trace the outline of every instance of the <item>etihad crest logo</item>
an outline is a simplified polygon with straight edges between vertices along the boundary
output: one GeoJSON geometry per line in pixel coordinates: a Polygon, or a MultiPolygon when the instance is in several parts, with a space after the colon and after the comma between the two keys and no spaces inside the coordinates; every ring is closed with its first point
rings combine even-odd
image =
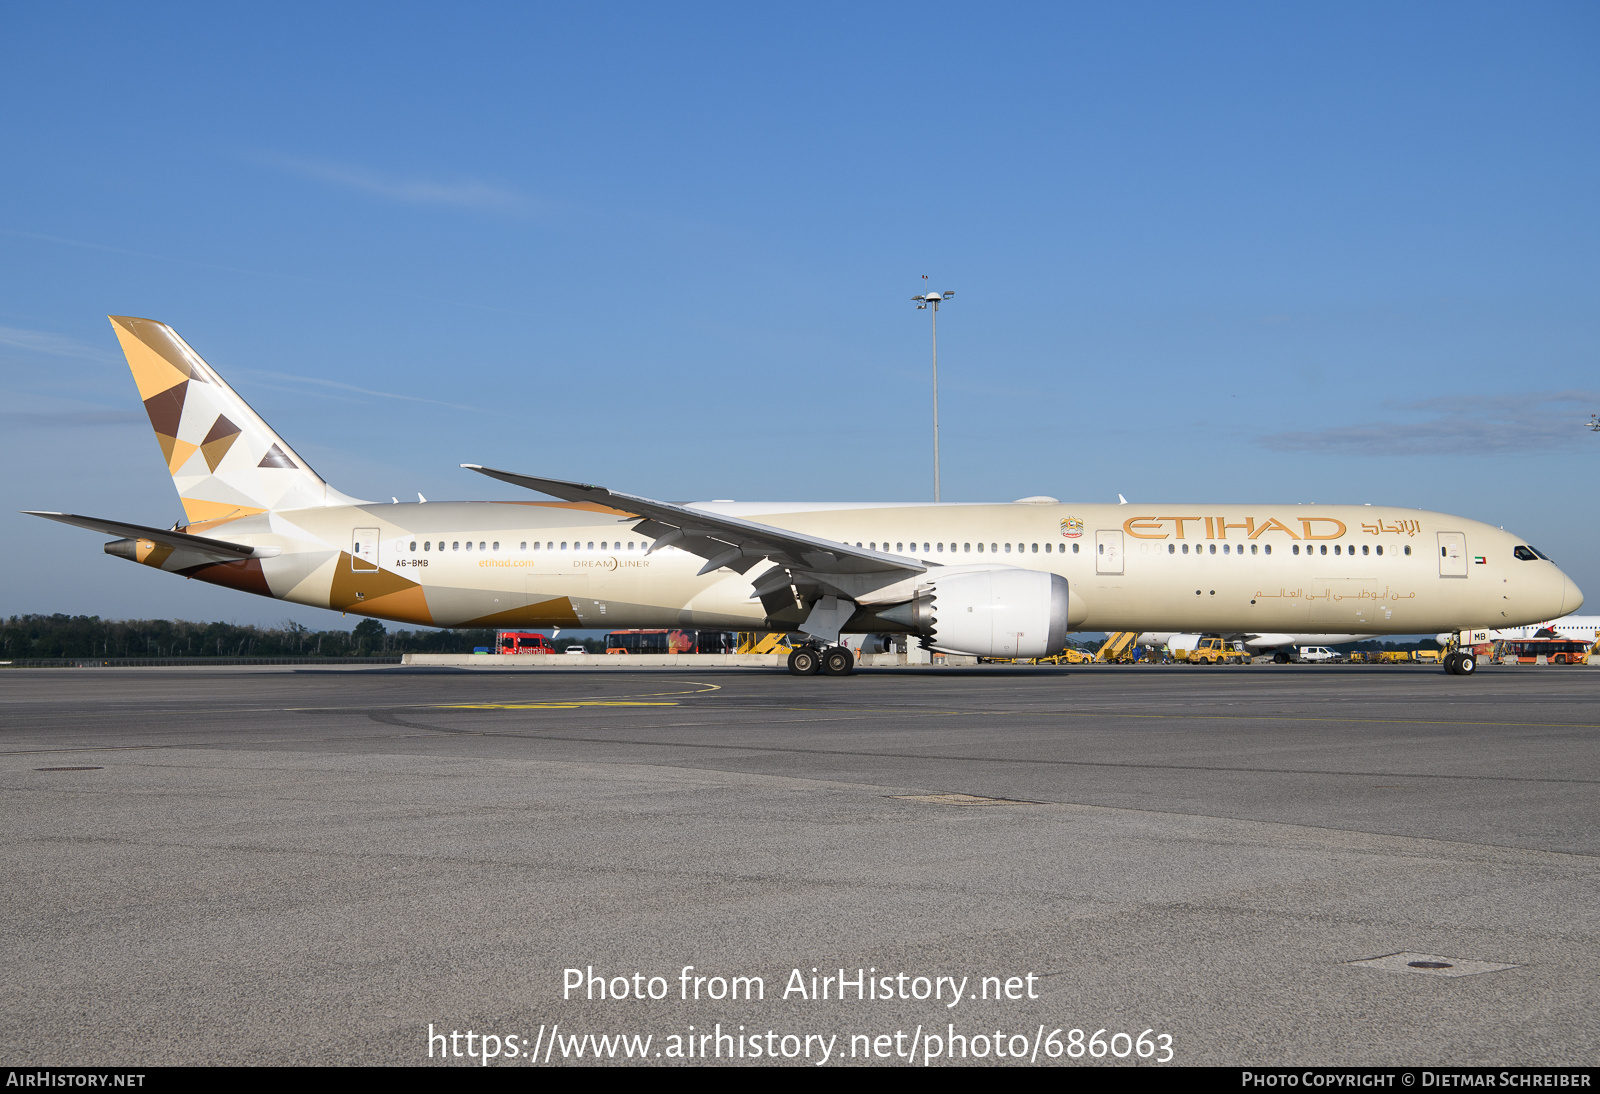
{"type": "Polygon", "coordinates": [[[1073,516],[1068,516],[1061,521],[1061,534],[1068,539],[1080,538],[1084,530],[1084,521],[1080,518],[1073,516]]]}

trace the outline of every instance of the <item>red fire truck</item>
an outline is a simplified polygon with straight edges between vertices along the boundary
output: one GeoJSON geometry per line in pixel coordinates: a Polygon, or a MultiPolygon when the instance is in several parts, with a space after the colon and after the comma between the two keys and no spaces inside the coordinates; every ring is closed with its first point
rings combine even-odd
{"type": "Polygon", "coordinates": [[[497,652],[504,655],[527,654],[554,654],[558,652],[549,643],[543,634],[531,632],[519,632],[499,631],[497,635],[496,642],[497,652]]]}

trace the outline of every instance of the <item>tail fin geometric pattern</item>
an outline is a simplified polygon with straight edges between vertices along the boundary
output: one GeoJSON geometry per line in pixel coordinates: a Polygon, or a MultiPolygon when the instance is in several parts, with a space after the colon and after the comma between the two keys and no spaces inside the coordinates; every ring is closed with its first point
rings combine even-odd
{"type": "Polygon", "coordinates": [[[356,501],[331,488],[166,324],[142,318],[111,316],[110,320],[124,352],[191,526],[216,524],[267,511],[351,504],[356,501]]]}

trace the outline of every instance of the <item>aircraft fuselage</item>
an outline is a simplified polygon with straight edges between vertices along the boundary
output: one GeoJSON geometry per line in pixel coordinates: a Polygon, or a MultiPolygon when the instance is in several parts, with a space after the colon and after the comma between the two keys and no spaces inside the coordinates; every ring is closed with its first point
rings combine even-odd
{"type": "MultiPolygon", "coordinates": [[[[1434,512],[1373,506],[996,504],[890,505],[703,503],[694,508],[920,560],[932,578],[955,567],[1006,567],[1048,571],[1067,579],[1071,592],[1071,625],[1078,630],[1419,633],[1475,627],[1505,627],[1558,616],[1582,602],[1576,587],[1552,562],[1517,558],[1518,536],[1482,523],[1434,512]]],[[[585,502],[432,502],[341,506],[279,511],[192,527],[189,531],[279,551],[271,557],[222,563],[143,543],[140,561],[204,580],[286,600],[399,622],[436,626],[789,629],[750,595],[761,566],[743,575],[725,569],[699,575],[705,559],[669,546],[649,554],[651,541],[631,531],[638,519],[585,502]]]]}

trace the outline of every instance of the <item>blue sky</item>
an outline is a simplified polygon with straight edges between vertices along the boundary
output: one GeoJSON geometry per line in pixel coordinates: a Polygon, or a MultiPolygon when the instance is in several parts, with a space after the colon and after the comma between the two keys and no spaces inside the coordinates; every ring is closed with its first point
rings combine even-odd
{"type": "Polygon", "coordinates": [[[456,468],[475,461],[674,499],[910,500],[931,497],[927,316],[909,303],[925,274],[958,296],[939,316],[945,500],[1004,500],[1042,492],[1070,500],[1367,501],[1446,510],[1519,530],[1600,597],[1594,436],[1581,423],[1600,408],[1599,217],[1600,10],[1590,4],[829,6],[171,7],[11,5],[0,45],[0,437],[4,438],[2,614],[52,611],[338,625],[340,617],[171,579],[103,556],[95,535],[15,515],[26,507],[165,524],[181,512],[104,315],[137,314],[170,322],[332,483],[355,496],[499,497],[516,492],[456,468]]]}

